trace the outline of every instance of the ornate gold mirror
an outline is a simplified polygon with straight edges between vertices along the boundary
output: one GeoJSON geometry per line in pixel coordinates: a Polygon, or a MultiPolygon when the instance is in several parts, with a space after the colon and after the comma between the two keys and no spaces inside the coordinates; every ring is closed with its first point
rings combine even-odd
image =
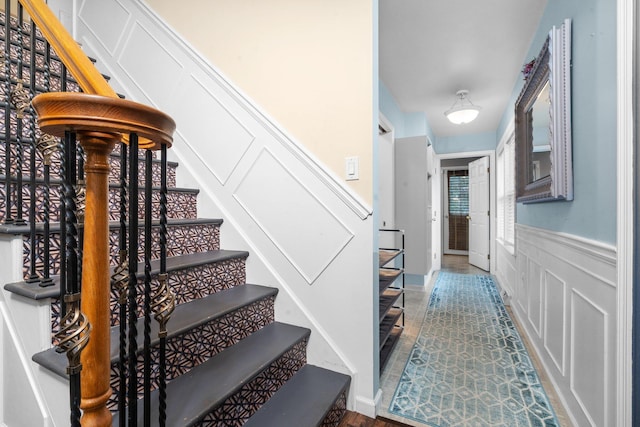
{"type": "Polygon", "coordinates": [[[516,184],[516,193],[517,201],[527,203],[558,200],[573,200],[571,136],[571,102],[570,91],[571,41],[570,37],[571,21],[566,19],[560,28],[553,27],[543,47],[534,64],[516,103],[515,112],[516,184]]]}

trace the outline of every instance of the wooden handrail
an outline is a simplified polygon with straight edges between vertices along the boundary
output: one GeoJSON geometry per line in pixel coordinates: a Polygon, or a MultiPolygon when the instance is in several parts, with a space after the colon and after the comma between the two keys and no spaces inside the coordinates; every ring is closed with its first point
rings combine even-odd
{"type": "Polygon", "coordinates": [[[56,17],[43,0],[19,0],[25,10],[56,52],[61,61],[77,82],[84,93],[59,92],[45,93],[36,96],[31,103],[37,115],[40,129],[45,133],[61,137],[68,131],[75,133],[86,154],[85,170],[86,198],[82,268],[81,312],[85,314],[92,328],[89,341],[79,357],[82,365],[80,407],[82,411],[81,426],[86,427],[111,427],[112,416],[106,405],[112,391],[110,387],[110,320],[109,299],[110,295],[108,221],[108,190],[109,156],[115,144],[123,139],[126,143],[129,133],[136,133],[141,141],[139,148],[155,149],[171,145],[175,122],[167,115],[153,108],[120,98],[56,17]]]}
{"type": "Polygon", "coordinates": [[[43,0],[19,0],[23,7],[56,52],[61,60],[85,93],[117,98],[118,96],[77,43],[43,0]]]}

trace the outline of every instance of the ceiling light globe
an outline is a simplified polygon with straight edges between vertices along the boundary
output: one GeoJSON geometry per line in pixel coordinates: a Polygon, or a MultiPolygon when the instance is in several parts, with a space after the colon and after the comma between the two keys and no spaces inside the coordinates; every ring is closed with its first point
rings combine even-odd
{"type": "Polygon", "coordinates": [[[449,121],[455,124],[465,124],[470,122],[474,120],[478,116],[479,112],[479,108],[471,106],[465,107],[452,109],[446,112],[445,114],[449,121]]]}

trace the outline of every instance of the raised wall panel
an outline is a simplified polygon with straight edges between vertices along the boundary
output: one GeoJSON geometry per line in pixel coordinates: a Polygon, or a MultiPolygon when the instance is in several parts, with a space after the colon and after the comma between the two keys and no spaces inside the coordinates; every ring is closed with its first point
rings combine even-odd
{"type": "Polygon", "coordinates": [[[198,108],[176,110],[173,116],[179,126],[179,132],[185,140],[194,141],[206,139],[199,147],[201,157],[206,160],[206,166],[221,184],[225,184],[236,166],[244,154],[255,140],[255,136],[243,125],[235,115],[231,113],[212,91],[210,83],[201,81],[194,76],[190,76],[180,85],[174,100],[179,105],[190,103],[198,108]],[[215,116],[215,122],[210,121],[215,116]]]}
{"type": "Polygon", "coordinates": [[[571,389],[591,422],[595,426],[605,426],[607,403],[605,398],[606,394],[608,353],[607,344],[607,328],[608,316],[606,311],[574,289],[571,296],[572,337],[571,342],[571,389]]]}
{"type": "Polygon", "coordinates": [[[516,291],[514,296],[516,304],[517,304],[522,312],[526,314],[527,310],[526,303],[528,299],[527,296],[528,295],[526,286],[527,282],[526,277],[527,274],[528,258],[523,252],[519,252],[517,258],[517,262],[518,268],[516,274],[516,282],[515,289],[516,291]]]}
{"type": "MultiPolygon", "coordinates": [[[[117,59],[119,65],[147,98],[153,99],[152,94],[161,94],[160,98],[156,97],[156,104],[163,105],[171,94],[167,89],[177,82],[182,72],[183,67],[177,59],[162,45],[160,40],[155,37],[139,23],[135,22],[127,38],[117,59]]],[[[199,104],[193,103],[193,111],[202,108],[199,104]]]]}
{"type": "Polygon", "coordinates": [[[566,283],[548,270],[545,274],[544,311],[544,345],[559,372],[563,375],[565,374],[565,352],[566,328],[565,317],[566,295],[566,283]]]}
{"type": "Polygon", "coordinates": [[[514,314],[523,328],[562,401],[574,426],[616,426],[616,359],[614,355],[616,340],[616,250],[614,246],[574,236],[517,224],[516,228],[517,268],[515,287],[516,291],[511,304],[514,314]]]}
{"type": "Polygon", "coordinates": [[[318,200],[267,150],[263,150],[245,176],[236,190],[234,196],[281,252],[290,259],[292,263],[309,284],[313,283],[322,272],[342,250],[354,235],[318,200]]]}
{"type": "Polygon", "coordinates": [[[123,34],[131,14],[118,2],[107,2],[91,0],[91,7],[86,7],[88,0],[84,0],[79,12],[79,18],[91,31],[95,37],[110,54],[114,53],[123,34]]]}
{"type": "Polygon", "coordinates": [[[528,319],[538,336],[541,336],[541,324],[542,318],[541,314],[542,310],[542,268],[538,263],[530,259],[528,267],[528,281],[527,279],[528,296],[527,305],[528,319]]]}

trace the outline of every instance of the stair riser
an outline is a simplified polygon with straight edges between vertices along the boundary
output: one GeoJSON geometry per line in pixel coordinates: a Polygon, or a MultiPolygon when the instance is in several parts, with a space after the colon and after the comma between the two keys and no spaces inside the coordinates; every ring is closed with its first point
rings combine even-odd
{"type": "Polygon", "coordinates": [[[224,401],[221,405],[194,425],[200,426],[213,427],[237,427],[241,426],[287,381],[306,363],[306,354],[307,340],[305,339],[296,344],[257,376],[235,393],[224,401]]]}
{"type": "MultiPolygon", "coordinates": [[[[274,321],[274,303],[275,297],[271,296],[244,307],[196,328],[183,335],[171,338],[167,342],[167,381],[178,377],[228,347],[235,344],[266,325],[274,321]]],[[[116,364],[111,367],[111,386],[114,393],[111,398],[108,405],[110,409],[117,410],[117,393],[120,388],[119,381],[119,368],[116,364]]],[[[138,398],[143,397],[143,370],[144,362],[143,355],[138,355],[138,398]]],[[[152,389],[156,388],[158,381],[158,365],[153,365],[151,377],[152,389]]],[[[159,360],[159,348],[153,348],[151,354],[151,360],[159,360]]]]}
{"type": "MultiPolygon", "coordinates": [[[[171,219],[195,219],[197,215],[197,193],[188,191],[170,190],[167,194],[167,216],[171,219]]],[[[50,221],[58,222],[60,218],[59,208],[61,186],[52,184],[49,191],[50,207],[50,221]]],[[[119,219],[120,198],[119,189],[112,187],[109,190],[109,214],[111,222],[119,219]]],[[[37,185],[36,192],[36,222],[44,222],[44,209],[43,204],[45,189],[44,185],[37,185]]],[[[22,215],[27,222],[29,218],[30,196],[28,187],[25,182],[22,188],[22,215]]],[[[0,182],[0,222],[5,219],[6,210],[5,201],[6,188],[4,182],[0,182]]],[[[152,203],[152,217],[157,220],[160,215],[160,192],[154,192],[152,203]]],[[[12,215],[14,219],[17,215],[17,196],[15,182],[11,187],[12,215]]],[[[139,193],[138,219],[144,218],[144,193],[139,193]]]]}
{"type": "Polygon", "coordinates": [[[320,427],[338,427],[346,412],[347,408],[347,390],[345,390],[336,401],[325,417],[320,427]]]}
{"type": "MultiPolygon", "coordinates": [[[[28,182],[30,175],[30,166],[32,147],[30,143],[23,144],[22,163],[22,171],[23,179],[28,182]]],[[[109,183],[118,184],[120,179],[120,158],[115,156],[109,156],[109,162],[110,166],[109,183]]],[[[57,153],[52,156],[50,168],[50,179],[53,181],[61,179],[60,170],[60,155],[57,153]]],[[[161,181],[161,164],[155,160],[152,164],[152,185],[155,187],[160,187],[161,181]]],[[[176,187],[176,166],[174,162],[167,165],[167,187],[176,187]]],[[[11,144],[11,176],[16,177],[18,169],[17,155],[18,148],[16,144],[11,144]]],[[[44,177],[44,168],[43,157],[38,151],[36,157],[36,177],[41,181],[44,177]]],[[[139,158],[139,168],[138,179],[141,187],[146,182],[145,177],[145,163],[144,158],[139,158]]],[[[5,152],[5,146],[3,143],[0,147],[0,159],[3,159],[0,165],[0,175],[6,175],[5,171],[6,165],[4,164],[5,152]]],[[[0,108],[0,135],[3,131],[4,113],[0,108]]],[[[144,152],[140,150],[140,155],[144,157],[144,152]]]]}
{"type": "MultiPolygon", "coordinates": [[[[167,256],[174,256],[220,249],[220,230],[218,224],[195,224],[193,225],[177,225],[168,227],[167,246],[167,256]]],[[[51,246],[49,252],[50,259],[49,264],[51,276],[59,274],[60,268],[60,233],[52,233],[50,241],[51,246]]],[[[111,255],[111,265],[116,266],[119,261],[119,248],[118,244],[119,230],[111,229],[109,238],[111,255]]],[[[44,269],[44,258],[43,235],[37,233],[36,248],[36,272],[42,276],[44,269]]],[[[29,236],[23,236],[24,268],[24,277],[28,277],[30,270],[31,255],[30,251],[31,243],[29,236]]],[[[158,259],[160,250],[159,227],[155,226],[152,231],[152,259],[158,259]]],[[[142,228],[138,235],[138,262],[144,262],[144,233],[142,228]]]]}
{"type": "MultiPolygon", "coordinates": [[[[169,273],[169,284],[176,297],[176,304],[180,304],[228,289],[246,282],[245,263],[245,258],[234,258],[228,260],[175,271],[169,273]]],[[[118,316],[119,310],[118,306],[119,290],[111,288],[111,325],[118,325],[118,316]]],[[[51,310],[52,332],[58,331],[60,319],[60,302],[57,298],[52,300],[51,310]]],[[[141,278],[138,283],[137,291],[139,312],[137,316],[142,316],[144,282],[141,278]]],[[[158,287],[157,277],[152,276],[152,290],[158,287]]]]}

